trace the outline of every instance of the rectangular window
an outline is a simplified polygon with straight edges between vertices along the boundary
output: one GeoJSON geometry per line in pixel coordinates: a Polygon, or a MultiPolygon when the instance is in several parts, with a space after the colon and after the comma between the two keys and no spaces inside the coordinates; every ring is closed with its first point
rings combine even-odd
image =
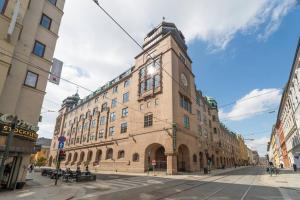
{"type": "Polygon", "coordinates": [[[200,125],[198,125],[198,132],[199,136],[202,136],[202,129],[200,125]]]}
{"type": "Polygon", "coordinates": [[[98,107],[97,107],[93,109],[93,116],[95,116],[96,115],[98,111],[98,107]]]}
{"type": "Polygon", "coordinates": [[[118,86],[114,86],[116,87],[113,87],[113,93],[117,93],[118,91],[118,86]]]}
{"type": "Polygon", "coordinates": [[[125,103],[129,101],[129,92],[128,92],[124,94],[123,95],[123,103],[125,103]]]}
{"type": "Polygon", "coordinates": [[[128,128],[127,123],[128,122],[125,122],[121,124],[121,133],[126,133],[127,131],[127,126],[128,128]]]}
{"type": "Polygon", "coordinates": [[[27,71],[26,77],[25,78],[24,85],[31,87],[36,88],[38,80],[38,76],[39,78],[38,74],[35,73],[30,71],[27,71]]]}
{"type": "Polygon", "coordinates": [[[109,127],[109,136],[113,136],[115,133],[115,127],[113,126],[111,127],[109,127]]]}
{"type": "Polygon", "coordinates": [[[92,120],[91,124],[91,128],[94,128],[96,125],[96,120],[94,120],[96,119],[92,120]]]}
{"type": "Polygon", "coordinates": [[[56,6],[57,0],[48,0],[49,2],[55,6],[56,6]]]}
{"type": "Polygon", "coordinates": [[[117,98],[113,98],[115,99],[112,99],[111,106],[111,108],[113,108],[117,106],[117,98]]]}
{"type": "Polygon", "coordinates": [[[125,88],[129,86],[130,84],[130,79],[128,79],[124,81],[124,86],[125,88]]]}
{"type": "Polygon", "coordinates": [[[99,138],[103,138],[104,136],[104,130],[100,130],[98,136],[99,134],[99,138]]]}
{"type": "Polygon", "coordinates": [[[0,14],[3,14],[4,12],[8,1],[6,0],[0,0],[0,14]]]}
{"type": "Polygon", "coordinates": [[[145,83],[143,80],[141,83],[140,81],[139,89],[139,93],[142,94],[144,93],[145,89],[145,83]]]}
{"type": "Polygon", "coordinates": [[[46,46],[40,42],[39,41],[35,41],[34,47],[33,50],[33,54],[38,55],[36,56],[43,57],[44,55],[46,46]]]}
{"type": "Polygon", "coordinates": [[[153,114],[148,114],[144,116],[144,127],[148,127],[153,125],[153,114]]]}
{"type": "Polygon", "coordinates": [[[101,112],[106,111],[107,111],[107,102],[106,102],[102,104],[101,108],[101,112]]]}
{"type": "Polygon", "coordinates": [[[200,122],[201,120],[201,113],[198,109],[197,111],[197,118],[200,122]]]}
{"type": "Polygon", "coordinates": [[[183,119],[184,127],[189,129],[190,128],[190,124],[189,117],[186,115],[184,115],[183,119]]]}
{"type": "Polygon", "coordinates": [[[44,14],[42,14],[41,21],[40,20],[40,25],[49,30],[50,30],[51,25],[52,21],[52,19],[46,15],[44,14]]]}
{"type": "Polygon", "coordinates": [[[100,120],[99,124],[101,125],[104,125],[106,121],[106,117],[105,116],[101,116],[99,122],[100,120]]]}
{"type": "Polygon", "coordinates": [[[212,115],[212,120],[215,121],[216,121],[216,116],[214,115],[212,115]]]}
{"type": "Polygon", "coordinates": [[[110,115],[110,121],[112,122],[116,120],[116,116],[115,112],[112,112],[110,115]]]}
{"type": "Polygon", "coordinates": [[[215,134],[217,134],[217,128],[213,128],[215,134]]]}
{"type": "Polygon", "coordinates": [[[140,75],[140,79],[143,79],[145,75],[145,68],[144,67],[140,69],[139,74],[140,75]]]}
{"type": "Polygon", "coordinates": [[[151,90],[153,85],[152,86],[153,82],[152,83],[153,79],[151,78],[149,79],[147,79],[146,82],[146,89],[145,87],[146,91],[147,91],[151,90]]]}
{"type": "Polygon", "coordinates": [[[122,111],[122,117],[124,117],[128,116],[128,108],[123,108],[122,111]]]}
{"type": "Polygon", "coordinates": [[[160,86],[160,75],[155,75],[154,78],[154,88],[156,88],[160,86]]]}
{"type": "Polygon", "coordinates": [[[191,107],[191,101],[186,97],[182,95],[180,95],[180,106],[186,110],[191,113],[192,112],[191,107]]]}
{"type": "Polygon", "coordinates": [[[85,122],[87,123],[84,123],[83,130],[87,130],[89,127],[89,122],[85,122]]]}

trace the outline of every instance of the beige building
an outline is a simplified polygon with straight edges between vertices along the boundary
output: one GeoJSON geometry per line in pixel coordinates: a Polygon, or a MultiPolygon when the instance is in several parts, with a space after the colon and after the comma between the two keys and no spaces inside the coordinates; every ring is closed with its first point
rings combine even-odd
{"type": "Polygon", "coordinates": [[[58,31],[63,13],[64,0],[0,0],[0,116],[2,115],[0,122],[0,160],[2,160],[3,154],[7,141],[7,136],[10,131],[11,116],[7,117],[10,114],[18,117],[19,121],[15,133],[10,151],[9,157],[5,162],[5,171],[2,185],[9,188],[14,188],[17,182],[24,182],[27,168],[37,135],[36,133],[41,109],[53,56],[54,50],[58,36],[58,31]]]}
{"type": "Polygon", "coordinates": [[[88,96],[82,99],[76,94],[64,100],[57,119],[51,146],[49,165],[55,167],[59,136],[66,136],[65,148],[67,156],[61,167],[82,168],[87,165],[90,169],[138,172],[145,172],[152,169],[165,171],[169,174],[174,174],[180,171],[200,171],[210,163],[212,168],[233,165],[237,157],[233,157],[238,151],[238,143],[235,135],[228,131],[220,133],[220,124],[218,114],[217,102],[211,98],[204,97],[195,85],[194,75],[192,71],[192,62],[187,53],[187,47],[183,36],[173,23],[162,22],[161,24],[149,32],[144,40],[144,50],[136,56],[134,66],[88,96]]]}

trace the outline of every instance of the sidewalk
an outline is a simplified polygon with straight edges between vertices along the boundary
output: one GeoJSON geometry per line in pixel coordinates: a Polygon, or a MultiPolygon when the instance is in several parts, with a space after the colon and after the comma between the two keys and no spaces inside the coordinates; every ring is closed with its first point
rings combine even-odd
{"type": "Polygon", "coordinates": [[[81,188],[75,184],[71,185],[58,181],[58,183],[56,187],[54,184],[55,179],[50,179],[49,177],[45,177],[41,176],[39,172],[31,173],[32,179],[27,181],[26,180],[26,184],[23,189],[19,190],[0,192],[1,199],[10,200],[16,200],[20,199],[25,200],[49,200],[53,199],[58,200],[66,200],[70,199],[79,194],[83,192],[81,188]]]}
{"type": "Polygon", "coordinates": [[[280,169],[279,175],[274,175],[274,173],[271,177],[266,171],[263,175],[261,175],[260,181],[264,184],[270,186],[272,186],[282,188],[287,188],[291,189],[298,190],[300,191],[300,172],[294,172],[293,170],[289,169],[280,169]]]}

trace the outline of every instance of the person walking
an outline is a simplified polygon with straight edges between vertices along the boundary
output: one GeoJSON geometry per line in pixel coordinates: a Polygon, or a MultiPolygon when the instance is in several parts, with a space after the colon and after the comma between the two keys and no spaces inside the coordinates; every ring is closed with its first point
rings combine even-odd
{"type": "Polygon", "coordinates": [[[297,166],[294,162],[293,167],[295,173],[297,170],[297,166]]]}

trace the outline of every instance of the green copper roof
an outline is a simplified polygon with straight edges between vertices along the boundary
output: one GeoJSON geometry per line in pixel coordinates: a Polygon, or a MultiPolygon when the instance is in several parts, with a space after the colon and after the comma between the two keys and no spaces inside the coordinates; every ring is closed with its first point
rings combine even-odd
{"type": "Polygon", "coordinates": [[[217,108],[218,107],[217,102],[214,98],[206,96],[207,97],[205,97],[207,101],[212,108],[217,108]]]}

